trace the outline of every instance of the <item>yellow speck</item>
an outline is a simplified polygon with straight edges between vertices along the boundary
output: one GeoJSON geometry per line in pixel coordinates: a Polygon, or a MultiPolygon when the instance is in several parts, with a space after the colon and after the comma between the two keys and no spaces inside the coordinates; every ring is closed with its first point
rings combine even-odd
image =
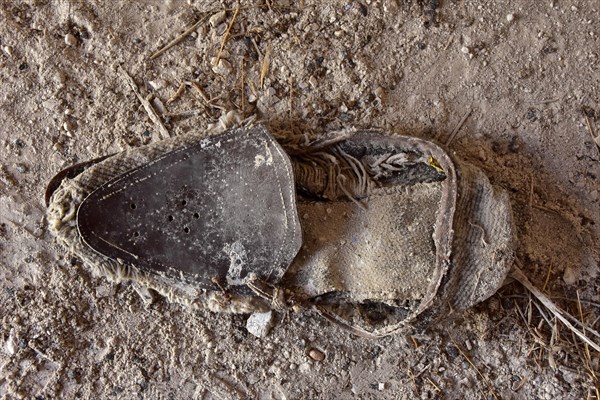
{"type": "Polygon", "coordinates": [[[431,166],[440,172],[444,173],[445,172],[438,161],[438,160],[431,156],[429,156],[427,161],[429,166],[431,166]]]}

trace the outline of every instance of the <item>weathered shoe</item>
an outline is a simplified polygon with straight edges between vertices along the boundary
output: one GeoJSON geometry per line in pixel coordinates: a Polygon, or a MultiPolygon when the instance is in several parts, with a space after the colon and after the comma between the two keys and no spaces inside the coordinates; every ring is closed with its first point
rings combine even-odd
{"type": "Polygon", "coordinates": [[[416,138],[384,136],[374,132],[359,132],[313,141],[284,138],[279,144],[263,126],[235,129],[213,136],[186,135],[75,166],[59,173],[48,186],[47,199],[50,228],[59,241],[85,261],[94,270],[112,279],[133,279],[167,296],[170,300],[219,311],[248,312],[290,307],[311,308],[355,333],[373,337],[383,336],[415,324],[424,326],[453,310],[461,311],[489,297],[501,285],[512,263],[514,229],[507,193],[493,186],[478,168],[452,159],[446,152],[433,143],[416,138]]]}

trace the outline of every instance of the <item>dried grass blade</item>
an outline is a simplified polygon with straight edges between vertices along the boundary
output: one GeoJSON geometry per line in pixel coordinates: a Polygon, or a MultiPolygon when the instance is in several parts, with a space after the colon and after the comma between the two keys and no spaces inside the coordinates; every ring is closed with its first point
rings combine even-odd
{"type": "Polygon", "coordinates": [[[545,295],[532,284],[527,277],[518,266],[514,266],[511,274],[513,278],[520,282],[524,286],[551,312],[568,328],[582,340],[597,351],[600,352],[600,346],[591,340],[581,331],[571,324],[564,314],[568,314],[556,305],[545,295]]]}

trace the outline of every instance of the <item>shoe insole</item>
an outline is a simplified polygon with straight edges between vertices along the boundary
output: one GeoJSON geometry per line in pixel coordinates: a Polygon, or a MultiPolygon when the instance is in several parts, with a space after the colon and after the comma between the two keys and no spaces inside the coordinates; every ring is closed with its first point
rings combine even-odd
{"type": "Polygon", "coordinates": [[[348,299],[358,302],[369,300],[418,300],[422,298],[431,282],[436,261],[436,252],[433,235],[442,192],[442,181],[378,189],[367,198],[360,199],[367,209],[363,209],[351,201],[299,201],[298,210],[303,231],[303,246],[286,275],[286,281],[299,290],[309,296],[337,293],[348,299]]]}

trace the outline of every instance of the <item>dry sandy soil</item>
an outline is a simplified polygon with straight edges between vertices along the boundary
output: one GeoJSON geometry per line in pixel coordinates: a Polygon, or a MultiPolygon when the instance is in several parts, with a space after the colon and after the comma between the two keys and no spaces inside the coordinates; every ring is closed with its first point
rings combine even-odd
{"type": "Polygon", "coordinates": [[[2,0],[0,4],[0,391],[2,398],[128,398],[211,399],[248,398],[284,399],[317,398],[569,399],[598,398],[599,354],[584,346],[517,282],[508,282],[493,298],[443,325],[413,337],[400,335],[374,340],[355,337],[307,312],[277,316],[277,324],[268,336],[259,340],[246,331],[246,316],[189,310],[158,297],[145,302],[130,283],[113,284],[91,274],[78,260],[54,243],[45,226],[44,186],[54,173],[70,164],[158,140],[161,134],[117,69],[122,66],[150,99],[168,131],[174,135],[202,131],[229,109],[257,115],[272,127],[301,126],[319,133],[342,128],[376,128],[394,134],[406,134],[449,143],[450,150],[483,168],[492,180],[510,193],[519,235],[518,256],[531,280],[559,305],[594,329],[600,331],[599,254],[599,150],[590,131],[600,132],[600,4],[591,0],[431,0],[293,1],[243,2],[228,33],[237,3],[229,1],[96,1],[2,0]],[[190,86],[174,102],[166,104],[183,81],[195,82],[212,101],[207,105],[190,86]],[[152,60],[150,55],[197,23],[182,41],[152,60]],[[267,56],[271,61],[261,86],[261,70],[267,56]],[[325,356],[319,362],[308,355],[313,348],[325,356]],[[213,63],[227,34],[218,67],[213,63]]]}

